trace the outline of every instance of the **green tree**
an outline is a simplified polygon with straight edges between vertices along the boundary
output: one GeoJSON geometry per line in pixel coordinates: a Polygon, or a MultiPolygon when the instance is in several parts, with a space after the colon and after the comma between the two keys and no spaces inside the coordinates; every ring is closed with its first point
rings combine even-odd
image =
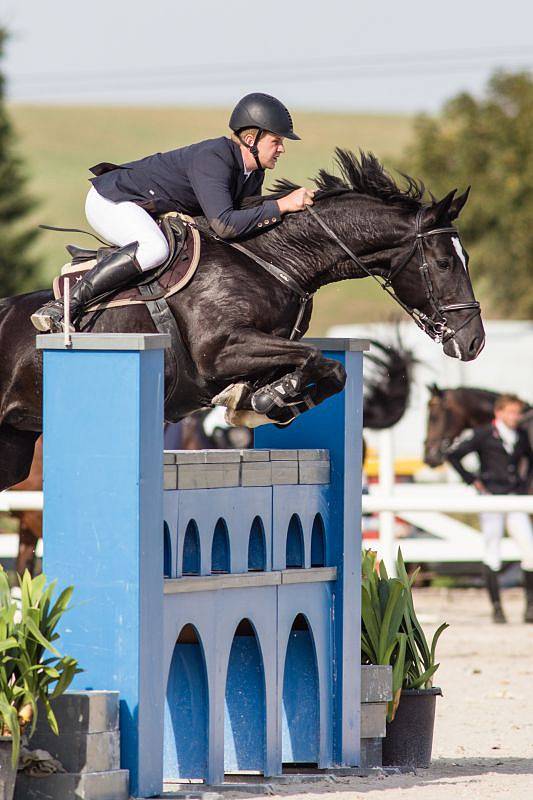
{"type": "Polygon", "coordinates": [[[484,98],[478,99],[464,92],[446,103],[438,117],[420,116],[416,122],[414,143],[408,152],[406,170],[422,177],[434,195],[441,196],[456,186],[462,191],[468,185],[472,184],[472,192],[459,222],[463,241],[471,256],[470,266],[476,291],[481,298],[485,311],[513,318],[531,318],[533,314],[533,293],[531,282],[533,271],[533,77],[528,73],[510,73],[498,72],[490,79],[484,98]]]}
{"type": "MultiPolygon", "coordinates": [[[[32,282],[38,271],[37,263],[31,253],[31,247],[37,235],[37,229],[28,229],[24,222],[26,216],[35,206],[35,201],[31,199],[26,190],[26,180],[21,159],[14,151],[15,135],[9,119],[4,97],[4,79],[0,72],[0,297],[7,296],[32,287],[32,282]]],[[[0,60],[3,55],[5,42],[7,37],[6,31],[0,28],[0,60]]]]}

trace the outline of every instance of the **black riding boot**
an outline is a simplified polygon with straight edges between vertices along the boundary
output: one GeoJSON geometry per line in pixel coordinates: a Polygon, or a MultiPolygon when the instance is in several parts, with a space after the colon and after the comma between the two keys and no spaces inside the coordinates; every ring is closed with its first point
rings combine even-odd
{"type": "MultiPolygon", "coordinates": [[[[123,247],[106,256],[85,274],[83,278],[74,284],[70,292],[70,308],[71,316],[73,323],[83,313],[84,309],[96,299],[122,287],[130,283],[142,272],[135,256],[139,244],[135,242],[123,247]]],[[[64,328],[64,301],[60,299],[48,303],[39,309],[30,317],[35,328],[40,331],[61,332],[64,328]]]]}
{"type": "Polygon", "coordinates": [[[533,623],[533,571],[524,571],[524,584],[526,599],[526,606],[524,618],[524,622],[529,623],[533,623]]]}
{"type": "Polygon", "coordinates": [[[493,622],[500,624],[506,623],[506,619],[504,615],[501,603],[500,593],[498,581],[498,572],[491,569],[486,565],[484,565],[485,577],[486,585],[492,605],[493,611],[493,622]]]}

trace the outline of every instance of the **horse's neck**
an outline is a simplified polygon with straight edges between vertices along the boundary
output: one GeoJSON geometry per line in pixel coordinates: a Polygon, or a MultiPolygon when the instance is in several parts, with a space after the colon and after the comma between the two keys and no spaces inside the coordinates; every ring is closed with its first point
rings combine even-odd
{"type": "MultiPolygon", "coordinates": [[[[307,290],[314,291],[327,284],[353,278],[366,277],[367,273],[354,263],[312,216],[304,211],[287,218],[284,223],[266,236],[256,239],[252,249],[288,270],[307,290]]],[[[358,198],[359,202],[341,196],[318,202],[314,208],[326,224],[364,263],[366,269],[373,274],[383,273],[389,269],[391,256],[406,228],[406,218],[396,209],[372,198],[358,198]]]]}

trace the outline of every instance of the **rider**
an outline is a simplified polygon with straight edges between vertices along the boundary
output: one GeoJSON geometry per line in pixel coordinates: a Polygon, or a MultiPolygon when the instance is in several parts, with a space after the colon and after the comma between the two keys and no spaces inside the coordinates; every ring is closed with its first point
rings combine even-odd
{"type": "MultiPolygon", "coordinates": [[[[302,187],[278,200],[266,199],[259,206],[243,209],[238,208],[244,198],[260,194],[266,169],[273,169],[280,155],[285,152],[284,139],[298,140],[289,111],[278,99],[264,93],[252,93],[242,98],[232,112],[229,125],[233,133],[231,138],[223,136],[120,165],[101,163],[90,169],[94,175],[85,206],[86,216],[92,227],[110,243],[120,247],[108,257],[99,260],[71,290],[70,307],[74,322],[93,299],[132,282],[141,273],[161,265],[169,256],[169,246],[155,219],[160,215],[172,211],[205,216],[214,233],[223,239],[234,239],[269,229],[280,222],[283,214],[302,210],[313,201],[313,191],[302,187]]],[[[59,331],[63,329],[64,308],[62,299],[48,303],[32,315],[32,322],[38,330],[59,331]]]]}

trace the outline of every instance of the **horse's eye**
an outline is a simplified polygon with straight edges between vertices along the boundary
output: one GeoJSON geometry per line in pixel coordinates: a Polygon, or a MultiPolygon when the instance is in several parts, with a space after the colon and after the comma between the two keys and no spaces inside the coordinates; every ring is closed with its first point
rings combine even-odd
{"type": "Polygon", "coordinates": [[[441,259],[437,260],[437,265],[440,269],[444,270],[448,268],[450,263],[448,259],[441,259]]]}

